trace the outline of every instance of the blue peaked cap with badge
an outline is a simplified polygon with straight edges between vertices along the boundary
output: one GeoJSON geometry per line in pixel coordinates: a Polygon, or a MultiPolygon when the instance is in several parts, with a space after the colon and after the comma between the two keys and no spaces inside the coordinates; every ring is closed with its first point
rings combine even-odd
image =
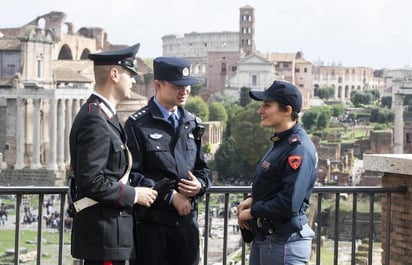
{"type": "Polygon", "coordinates": [[[199,83],[199,80],[195,79],[196,78],[191,77],[190,68],[190,64],[185,59],[174,57],[158,57],[153,60],[154,76],[154,80],[166,81],[178,86],[184,86],[191,85],[199,83]]]}
{"type": "Polygon", "coordinates": [[[137,76],[137,72],[134,65],[136,55],[139,49],[140,45],[139,43],[134,45],[126,48],[96,53],[92,53],[88,55],[88,58],[94,62],[94,65],[120,65],[124,67],[130,71],[137,76]]]}
{"type": "Polygon", "coordinates": [[[300,113],[302,106],[302,96],[298,88],[291,83],[283,81],[275,80],[273,84],[267,89],[263,91],[249,91],[249,95],[252,99],[260,101],[276,101],[285,105],[290,105],[295,112],[300,113]]]}

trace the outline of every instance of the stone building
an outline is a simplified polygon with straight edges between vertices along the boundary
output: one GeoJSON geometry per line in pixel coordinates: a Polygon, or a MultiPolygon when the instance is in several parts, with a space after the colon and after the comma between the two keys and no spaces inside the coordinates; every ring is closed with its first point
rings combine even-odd
{"type": "Polygon", "coordinates": [[[312,76],[313,87],[315,91],[317,88],[332,87],[335,91],[334,100],[345,102],[350,101],[351,92],[357,90],[361,91],[372,90],[378,90],[382,96],[385,87],[383,78],[374,76],[374,69],[366,67],[353,67],[333,66],[313,65],[312,76]]]}
{"type": "MultiPolygon", "coordinates": [[[[68,142],[68,137],[73,119],[81,106],[93,90],[93,64],[87,57],[89,53],[104,50],[110,50],[126,46],[109,44],[107,33],[101,28],[82,28],[75,33],[72,23],[66,22],[66,13],[53,11],[37,18],[22,27],[14,28],[0,29],[0,123],[3,125],[0,130],[0,151],[2,158],[0,177],[0,185],[55,185],[64,184],[66,171],[70,161],[68,142]]],[[[130,102],[122,102],[121,107],[122,111],[129,113],[146,104],[147,98],[135,95],[130,102]]],[[[151,83],[140,80],[134,89],[148,92],[147,88],[151,83]]]]}
{"type": "Polygon", "coordinates": [[[312,69],[311,63],[303,58],[303,53],[261,53],[256,50],[255,37],[255,12],[253,7],[247,5],[239,8],[239,32],[231,32],[227,31],[200,33],[195,32],[184,34],[183,38],[175,35],[166,35],[162,37],[163,56],[176,56],[185,58],[190,62],[194,76],[201,80],[204,87],[200,95],[206,100],[218,94],[224,94],[227,98],[238,99],[241,87],[247,87],[264,90],[276,79],[280,79],[295,83],[300,89],[304,97],[304,108],[309,107],[310,98],[313,93],[312,81],[311,77],[312,69]]]}

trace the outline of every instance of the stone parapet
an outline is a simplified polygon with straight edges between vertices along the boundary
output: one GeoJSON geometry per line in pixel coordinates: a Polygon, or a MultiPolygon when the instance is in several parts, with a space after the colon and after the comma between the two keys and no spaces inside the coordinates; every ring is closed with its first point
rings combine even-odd
{"type": "Polygon", "coordinates": [[[367,170],[383,172],[388,173],[392,173],[410,175],[412,176],[412,154],[364,154],[364,168],[367,170]]]}

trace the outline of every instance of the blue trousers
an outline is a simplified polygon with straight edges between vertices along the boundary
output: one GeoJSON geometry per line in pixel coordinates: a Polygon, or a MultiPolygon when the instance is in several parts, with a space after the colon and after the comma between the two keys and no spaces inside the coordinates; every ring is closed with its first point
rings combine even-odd
{"type": "Polygon", "coordinates": [[[256,240],[252,241],[249,261],[249,265],[305,265],[310,258],[311,250],[311,242],[315,234],[308,224],[306,224],[301,231],[292,234],[288,237],[281,237],[275,234],[269,235],[262,241],[256,240]]]}

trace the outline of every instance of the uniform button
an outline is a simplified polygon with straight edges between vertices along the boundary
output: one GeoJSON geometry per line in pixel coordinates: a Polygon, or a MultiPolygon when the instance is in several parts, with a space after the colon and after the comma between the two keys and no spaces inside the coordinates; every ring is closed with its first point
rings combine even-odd
{"type": "Polygon", "coordinates": [[[156,149],[160,149],[160,146],[156,146],[156,149]]]}
{"type": "Polygon", "coordinates": [[[179,225],[180,224],[179,221],[176,221],[176,225],[179,225]]]}

